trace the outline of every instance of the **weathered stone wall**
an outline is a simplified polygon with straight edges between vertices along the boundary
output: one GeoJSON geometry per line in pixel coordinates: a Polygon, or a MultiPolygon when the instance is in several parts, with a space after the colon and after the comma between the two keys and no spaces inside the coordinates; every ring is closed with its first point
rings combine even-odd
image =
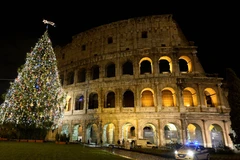
{"type": "Polygon", "coordinates": [[[154,16],[141,17],[115,22],[97,27],[78,34],[73,37],[72,42],[63,47],[56,47],[55,50],[57,56],[60,74],[64,76],[64,88],[68,94],[72,109],[65,112],[64,124],[71,126],[69,132],[72,133],[74,124],[82,127],[83,142],[86,142],[91,136],[89,129],[93,130],[93,124],[97,125],[97,131],[98,143],[102,138],[106,144],[110,138],[115,144],[118,139],[143,138],[143,131],[144,127],[151,127],[154,134],[153,142],[160,146],[168,143],[164,134],[164,127],[170,123],[175,125],[178,131],[179,137],[178,142],[183,143],[187,141],[187,127],[190,123],[196,125],[202,134],[204,144],[210,148],[212,145],[209,129],[209,124],[222,126],[224,142],[227,146],[232,146],[232,143],[228,136],[230,130],[229,107],[220,85],[223,78],[211,77],[206,76],[197,56],[197,46],[193,46],[192,42],[188,42],[171,15],[152,15],[154,16]],[[196,106],[184,106],[183,89],[188,89],[196,94],[198,103],[196,106]],[[147,89],[152,91],[153,95],[154,106],[146,107],[141,107],[141,92],[147,89]],[[162,91],[165,89],[170,89],[175,99],[175,104],[171,107],[166,107],[162,105],[162,91]],[[127,90],[131,90],[134,94],[134,107],[126,108],[123,107],[123,93],[127,90]],[[152,73],[139,74],[141,60],[146,57],[151,61],[152,73]],[[172,68],[170,73],[160,73],[159,68],[159,60],[163,58],[167,59],[172,68]],[[216,96],[216,106],[211,108],[207,107],[205,96],[206,91],[213,92],[216,96]],[[89,94],[94,92],[98,94],[98,108],[94,109],[88,109],[89,94]],[[115,92],[115,108],[105,108],[106,96],[109,91],[115,92]],[[133,65],[133,75],[122,75],[122,66],[127,60],[131,61],[133,65]],[[106,77],[106,67],[110,62],[115,64],[116,77],[106,77]],[[84,96],[84,110],[75,110],[76,97],[80,94],[84,96]],[[86,68],[86,81],[80,83],[76,82],[78,70],[82,68],[86,68]],[[91,67],[98,64],[100,68],[99,78],[95,80],[91,80],[91,67]],[[187,73],[181,72],[179,68],[179,59],[186,59],[189,69],[187,73]],[[75,79],[74,84],[66,85],[67,75],[70,71],[74,71],[75,79]],[[133,136],[129,136],[130,126],[135,128],[133,136]]]}

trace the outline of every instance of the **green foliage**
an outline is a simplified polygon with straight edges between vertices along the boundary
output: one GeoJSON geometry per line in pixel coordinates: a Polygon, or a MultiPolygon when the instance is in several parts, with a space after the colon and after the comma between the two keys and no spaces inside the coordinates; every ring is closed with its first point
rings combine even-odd
{"type": "Polygon", "coordinates": [[[10,139],[16,139],[17,137],[17,131],[15,125],[16,124],[8,123],[3,123],[5,124],[1,124],[0,127],[0,137],[10,139]]]}
{"type": "Polygon", "coordinates": [[[44,140],[47,134],[47,131],[49,131],[45,128],[36,128],[35,125],[27,126],[29,125],[19,124],[17,125],[13,123],[5,123],[1,125],[0,126],[0,137],[11,139],[29,139],[40,140],[44,140]]]}
{"type": "Polygon", "coordinates": [[[4,100],[6,95],[6,93],[4,93],[1,95],[1,99],[4,100]]]}
{"type": "Polygon", "coordinates": [[[235,73],[231,68],[227,68],[226,70],[226,74],[228,91],[228,100],[231,110],[230,112],[231,126],[235,133],[234,136],[232,133],[231,136],[230,136],[233,141],[234,144],[240,144],[240,127],[239,123],[240,115],[240,80],[235,73]]]}

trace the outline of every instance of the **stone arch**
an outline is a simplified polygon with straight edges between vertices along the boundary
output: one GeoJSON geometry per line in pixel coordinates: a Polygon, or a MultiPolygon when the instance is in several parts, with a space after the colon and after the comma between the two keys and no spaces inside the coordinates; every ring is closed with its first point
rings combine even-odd
{"type": "Polygon", "coordinates": [[[225,146],[225,143],[223,134],[223,130],[221,126],[217,124],[211,124],[209,127],[210,134],[211,138],[212,147],[215,148],[221,148],[225,146]]]}
{"type": "Polygon", "coordinates": [[[127,90],[123,93],[123,107],[134,107],[134,93],[130,90],[129,89],[127,90]]]}
{"type": "Polygon", "coordinates": [[[106,95],[105,99],[106,97],[106,101],[104,102],[106,102],[104,106],[106,108],[115,108],[115,93],[113,91],[109,91],[106,95]]]}
{"type": "Polygon", "coordinates": [[[170,57],[166,56],[163,56],[159,58],[159,63],[158,61],[159,69],[160,74],[161,73],[166,73],[164,72],[171,73],[172,73],[172,61],[170,57]]]}
{"type": "Polygon", "coordinates": [[[190,123],[189,125],[188,123],[187,130],[187,141],[190,142],[197,142],[199,144],[204,145],[203,138],[202,130],[200,126],[198,124],[194,123],[190,123]]]}
{"type": "Polygon", "coordinates": [[[151,123],[145,123],[147,124],[143,125],[142,130],[143,139],[147,139],[151,142],[155,144],[159,143],[158,142],[157,130],[155,125],[151,123]]]}
{"type": "Polygon", "coordinates": [[[136,130],[134,125],[133,124],[128,122],[129,123],[125,123],[122,127],[122,139],[126,140],[130,139],[131,140],[135,140],[136,138],[136,130]]]}
{"type": "Polygon", "coordinates": [[[63,124],[61,127],[61,131],[60,134],[62,135],[66,134],[68,137],[69,133],[70,125],[66,123],[67,124],[63,124]]]}
{"type": "Polygon", "coordinates": [[[185,89],[184,87],[183,94],[183,100],[184,106],[188,107],[191,106],[198,106],[198,103],[197,94],[195,90],[196,89],[194,89],[190,87],[186,87],[185,89]]]}
{"type": "Polygon", "coordinates": [[[106,71],[105,73],[107,74],[104,76],[109,77],[115,77],[116,67],[115,68],[115,63],[111,62],[109,62],[106,66],[105,72],[106,71]]]}
{"type": "Polygon", "coordinates": [[[179,143],[181,140],[180,136],[180,132],[178,128],[180,128],[174,123],[170,122],[166,124],[165,123],[163,130],[164,128],[164,135],[165,143],[168,144],[179,143]]]}
{"type": "Polygon", "coordinates": [[[167,107],[176,106],[177,102],[176,101],[176,94],[174,89],[169,87],[165,87],[161,92],[162,92],[162,105],[163,107],[167,107]]]}
{"type": "Polygon", "coordinates": [[[72,137],[72,141],[84,142],[83,141],[83,126],[80,124],[74,124],[73,127],[72,137]]]}
{"type": "Polygon", "coordinates": [[[148,73],[152,74],[153,72],[153,68],[152,61],[149,57],[145,57],[141,59],[139,63],[140,74],[148,73]]]}
{"type": "Polygon", "coordinates": [[[80,68],[78,72],[77,81],[78,83],[83,82],[87,81],[86,80],[86,71],[87,73],[86,68],[81,68],[81,70],[80,68]]]}
{"type": "Polygon", "coordinates": [[[141,106],[144,107],[153,107],[154,105],[154,91],[150,88],[146,88],[142,90],[141,93],[141,106]]]}
{"type": "Polygon", "coordinates": [[[133,65],[132,61],[128,60],[122,65],[122,74],[125,75],[133,75],[133,65]]]}
{"type": "Polygon", "coordinates": [[[88,105],[88,109],[93,109],[98,108],[98,94],[93,92],[89,94],[89,100],[88,105]]]}
{"type": "Polygon", "coordinates": [[[74,71],[70,71],[69,73],[68,71],[67,78],[67,85],[70,85],[74,83],[74,71]]]}
{"type": "Polygon", "coordinates": [[[205,103],[207,107],[216,107],[218,106],[217,95],[216,91],[214,89],[210,88],[206,88],[204,89],[205,103]]]}
{"type": "Polygon", "coordinates": [[[97,65],[93,65],[91,68],[90,79],[92,80],[99,79],[100,69],[101,68],[97,65]]]}
{"type": "Polygon", "coordinates": [[[80,95],[76,96],[75,103],[75,110],[83,110],[84,106],[84,97],[81,93],[80,95]]]}
{"type": "Polygon", "coordinates": [[[86,131],[85,142],[90,143],[95,143],[95,145],[98,141],[98,135],[99,131],[97,126],[94,122],[93,124],[88,124],[86,128],[86,131]]]}
{"type": "Polygon", "coordinates": [[[191,59],[187,56],[182,56],[180,57],[179,58],[179,69],[181,73],[188,73],[192,72],[192,63],[191,59]]]}
{"type": "Polygon", "coordinates": [[[103,144],[114,144],[115,142],[115,125],[112,123],[108,123],[103,126],[103,131],[102,138],[103,144]]]}

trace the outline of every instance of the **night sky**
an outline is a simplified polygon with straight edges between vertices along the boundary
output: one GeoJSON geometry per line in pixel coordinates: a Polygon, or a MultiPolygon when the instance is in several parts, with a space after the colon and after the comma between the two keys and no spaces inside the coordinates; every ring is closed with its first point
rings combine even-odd
{"type": "Polygon", "coordinates": [[[46,25],[42,21],[46,19],[55,23],[56,27],[49,26],[49,34],[54,46],[58,45],[62,46],[71,42],[72,36],[97,26],[117,21],[137,17],[164,14],[172,14],[182,30],[184,34],[189,41],[194,41],[196,46],[198,46],[198,56],[206,73],[213,74],[217,74],[221,77],[225,78],[225,69],[228,67],[232,68],[240,77],[240,71],[239,67],[240,63],[238,56],[240,50],[237,50],[239,41],[238,37],[240,28],[239,23],[237,4],[215,3],[216,4],[205,3],[198,3],[194,1],[189,1],[189,3],[182,3],[159,1],[136,1],[136,4],[131,4],[121,1],[116,0],[109,3],[98,3],[90,1],[88,2],[76,1],[70,4],[70,1],[62,3],[51,4],[47,1],[44,1],[39,4],[24,3],[10,2],[6,2],[7,4],[1,6],[0,13],[1,18],[0,51],[1,60],[0,67],[0,95],[8,89],[10,81],[17,77],[17,69],[25,63],[25,56],[31,49],[42,35],[46,29],[46,25]]]}

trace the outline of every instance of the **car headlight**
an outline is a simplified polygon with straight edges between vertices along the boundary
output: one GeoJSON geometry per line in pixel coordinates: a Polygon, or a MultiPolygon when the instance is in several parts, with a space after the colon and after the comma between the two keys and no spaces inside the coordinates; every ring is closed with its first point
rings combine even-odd
{"type": "Polygon", "coordinates": [[[194,153],[193,151],[189,150],[187,151],[187,155],[193,157],[194,153]]]}
{"type": "Polygon", "coordinates": [[[178,154],[178,153],[177,149],[174,153],[177,154],[178,154]]]}

